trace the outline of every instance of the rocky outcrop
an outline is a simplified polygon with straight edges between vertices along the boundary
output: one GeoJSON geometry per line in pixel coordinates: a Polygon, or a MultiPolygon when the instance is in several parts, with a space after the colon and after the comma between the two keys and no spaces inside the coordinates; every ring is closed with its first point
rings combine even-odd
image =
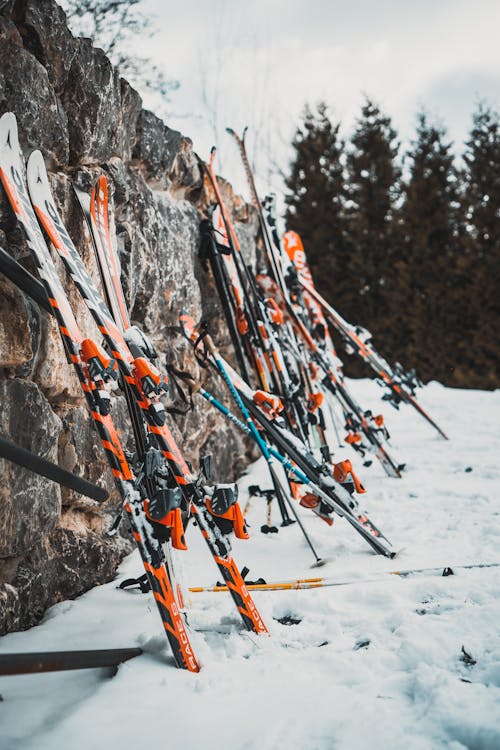
{"type": "MultiPolygon", "coordinates": [[[[198,264],[199,220],[213,197],[202,175],[190,140],[167,126],[152,113],[142,109],[140,96],[114,69],[102,51],[94,48],[89,40],[72,38],[62,10],[51,0],[0,0],[0,115],[9,110],[16,114],[24,154],[40,147],[47,161],[54,193],[68,228],[98,286],[100,282],[82,215],[71,190],[71,181],[88,191],[100,173],[106,172],[113,187],[116,239],[122,263],[122,277],[133,321],[143,328],[158,349],[163,364],[172,363],[205,379],[177,329],[177,313],[184,306],[197,318],[207,318],[223,349],[228,343],[212,281],[198,264]]],[[[0,433],[26,448],[110,490],[109,501],[99,504],[0,459],[0,633],[33,625],[51,603],[78,595],[93,585],[111,579],[123,554],[132,547],[126,535],[111,540],[102,535],[119,502],[98,439],[92,428],[78,384],[66,358],[55,322],[0,274],[0,433]]],[[[173,430],[187,456],[195,465],[199,452],[213,452],[216,476],[227,481],[242,470],[249,456],[247,444],[215,413],[197,400],[188,415],[172,417],[173,430]]],[[[32,271],[30,255],[2,191],[0,198],[0,244],[32,271]]],[[[253,254],[257,223],[251,210],[224,182],[224,193],[235,216],[244,251],[253,254]]],[[[87,336],[100,337],[80,297],[59,267],[76,316],[87,336]]],[[[118,395],[113,400],[113,415],[125,443],[131,439],[124,400],[118,395]]]]}

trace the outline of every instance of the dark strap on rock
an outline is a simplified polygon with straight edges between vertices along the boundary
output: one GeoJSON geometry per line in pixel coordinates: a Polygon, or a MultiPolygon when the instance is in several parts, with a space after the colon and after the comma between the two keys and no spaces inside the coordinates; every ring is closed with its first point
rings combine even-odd
{"type": "Polygon", "coordinates": [[[183,408],[173,407],[166,407],[166,411],[171,414],[185,415],[193,409],[194,405],[192,397],[193,389],[192,384],[196,385],[196,380],[188,371],[180,370],[171,364],[167,364],[166,367],[171,383],[172,381],[179,397],[185,405],[183,408]],[[180,380],[188,384],[188,396],[186,396],[186,392],[180,385],[179,380],[180,380]]]}
{"type": "Polygon", "coordinates": [[[207,321],[201,321],[199,328],[199,333],[193,345],[195,350],[198,350],[199,345],[208,334],[208,325],[207,321]]]}
{"type": "Polygon", "coordinates": [[[49,302],[48,297],[43,284],[32,275],[7,252],[0,246],[0,271],[35,302],[41,307],[51,314],[53,314],[53,310],[49,302]]]}
{"type": "Polygon", "coordinates": [[[199,345],[208,334],[209,333],[208,322],[206,321],[201,321],[200,324],[198,337],[196,339],[193,345],[194,353],[197,361],[199,365],[203,368],[208,368],[207,361],[208,357],[206,349],[201,350],[199,345]]]}

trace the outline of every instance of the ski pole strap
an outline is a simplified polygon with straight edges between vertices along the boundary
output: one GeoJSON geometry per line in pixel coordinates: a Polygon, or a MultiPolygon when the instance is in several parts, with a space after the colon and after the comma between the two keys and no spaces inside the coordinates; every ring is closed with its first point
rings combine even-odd
{"type": "Polygon", "coordinates": [[[43,284],[32,275],[7,252],[0,246],[0,269],[11,281],[37,304],[51,314],[53,314],[53,310],[50,304],[43,284]]]}
{"type": "Polygon", "coordinates": [[[59,466],[11,442],[0,436],[0,457],[8,460],[39,475],[43,476],[59,484],[75,491],[99,502],[105,501],[108,497],[108,493],[105,489],[94,484],[63,469],[59,466]]]}
{"type": "Polygon", "coordinates": [[[204,339],[209,335],[209,327],[207,321],[201,321],[199,325],[199,333],[193,344],[193,348],[196,359],[199,365],[204,368],[208,368],[208,363],[207,363],[209,351],[209,347],[204,339]],[[203,350],[201,349],[200,345],[203,341],[204,345],[203,350]]]}
{"type": "Polygon", "coordinates": [[[194,377],[187,371],[180,370],[171,364],[167,364],[166,369],[170,377],[169,380],[174,386],[179,397],[184,404],[184,408],[172,407],[174,406],[166,407],[166,411],[171,414],[184,415],[191,411],[194,407],[192,396],[193,390],[197,390],[197,384],[194,377]],[[187,384],[188,397],[180,384],[179,379],[187,384]]]}
{"type": "MultiPolygon", "coordinates": [[[[217,234],[221,238],[223,238],[222,233],[214,227],[208,219],[205,219],[200,222],[200,232],[202,239],[202,246],[200,250],[200,259],[204,261],[208,260],[210,255],[207,246],[211,245],[213,250],[225,255],[231,255],[231,251],[229,247],[220,242],[217,241],[217,234]]],[[[213,205],[212,209],[216,207],[213,205]]]]}

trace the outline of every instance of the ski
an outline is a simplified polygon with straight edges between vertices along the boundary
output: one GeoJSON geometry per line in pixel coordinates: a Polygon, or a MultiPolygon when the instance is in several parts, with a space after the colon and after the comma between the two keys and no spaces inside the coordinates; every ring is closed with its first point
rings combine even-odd
{"type": "Polygon", "coordinates": [[[392,368],[385,359],[370,346],[371,336],[365,329],[351,325],[326,301],[308,281],[299,274],[298,279],[302,287],[320,304],[329,320],[342,337],[348,348],[372,368],[377,375],[378,382],[389,388],[389,392],[382,398],[398,408],[401,402],[411,405],[445,440],[449,438],[417,401],[413,393],[415,385],[415,376],[411,373],[405,373],[401,368],[396,370],[392,368]],[[412,390],[407,390],[406,385],[412,390]]]}
{"type": "MultiPolygon", "coordinates": [[[[283,416],[287,419],[288,427],[299,437],[310,451],[312,438],[324,461],[330,461],[331,453],[326,437],[324,416],[321,407],[322,395],[312,390],[312,384],[300,344],[293,329],[286,320],[280,307],[268,293],[260,288],[259,275],[255,277],[249,267],[244,263],[236,234],[219,190],[213,162],[216,149],[212,149],[210,163],[204,167],[209,176],[218,204],[212,213],[212,234],[210,246],[212,256],[219,255],[227,274],[227,285],[234,289],[236,305],[242,305],[238,300],[244,300],[242,321],[247,325],[239,331],[243,339],[251,335],[250,352],[261,387],[267,393],[271,391],[279,396],[284,406],[283,416]],[[260,346],[269,371],[272,388],[268,386],[269,379],[263,378],[260,371],[258,352],[260,346]],[[257,328],[258,336],[252,336],[250,332],[257,328]],[[235,267],[245,269],[236,274],[235,267]]],[[[290,491],[295,496],[297,486],[290,482],[290,491]]],[[[277,494],[278,503],[283,516],[282,502],[277,494]]]]}
{"type": "MultiPolygon", "coordinates": [[[[344,413],[348,434],[346,441],[363,456],[366,450],[372,452],[382,465],[387,475],[393,477],[400,477],[404,465],[394,461],[382,443],[381,434],[387,439],[388,434],[384,427],[382,415],[373,416],[371,412],[364,411],[347,389],[342,374],[336,354],[321,307],[314,303],[311,297],[304,293],[304,302],[311,316],[311,327],[318,337],[322,338],[322,344],[316,342],[312,332],[307,330],[299,323],[304,338],[324,375],[323,383],[338,400],[344,413]],[[362,434],[367,442],[362,443],[362,434]]],[[[300,273],[313,284],[300,237],[296,232],[286,232],[283,237],[283,245],[286,256],[292,264],[286,276],[286,280],[292,287],[291,294],[293,303],[294,281],[300,273]]]]}
{"type": "MultiPolygon", "coordinates": [[[[247,356],[253,367],[261,387],[267,392],[271,386],[279,389],[279,381],[275,373],[280,372],[284,375],[285,364],[273,330],[266,327],[265,320],[267,314],[262,301],[258,296],[256,287],[250,271],[243,261],[237,236],[222,198],[215,173],[214,162],[216,151],[215,146],[211,151],[209,164],[202,163],[218,202],[211,213],[211,226],[205,225],[205,250],[208,254],[216,284],[222,295],[221,300],[238,361],[243,360],[242,372],[247,382],[250,382],[243,355],[242,342],[247,356]],[[248,286],[256,305],[256,309],[249,303],[248,286]]],[[[270,470],[271,478],[282,519],[283,526],[293,523],[287,511],[287,494],[274,471],[270,470]]]]}

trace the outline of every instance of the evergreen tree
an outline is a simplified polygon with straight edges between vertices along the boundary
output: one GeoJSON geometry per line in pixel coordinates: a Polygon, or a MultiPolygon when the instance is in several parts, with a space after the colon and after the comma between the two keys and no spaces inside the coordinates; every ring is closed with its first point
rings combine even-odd
{"type": "Polygon", "coordinates": [[[500,358],[498,352],[498,333],[500,326],[500,132],[499,115],[484,104],[479,104],[473,115],[473,122],[464,157],[466,168],[464,177],[465,187],[463,201],[467,222],[467,247],[460,264],[461,282],[470,301],[466,313],[466,339],[463,346],[464,365],[470,368],[469,376],[476,385],[498,387],[500,376],[500,358]]]}
{"type": "Polygon", "coordinates": [[[396,141],[396,132],[392,127],[390,118],[386,117],[372,101],[366,99],[351,142],[351,147],[347,156],[348,182],[348,228],[351,247],[351,284],[355,293],[350,306],[345,311],[347,317],[369,328],[379,341],[389,345],[391,337],[391,327],[388,318],[389,305],[386,289],[389,277],[393,272],[394,253],[393,222],[394,205],[398,195],[400,170],[396,161],[399,145],[396,141]]]}
{"type": "MultiPolygon", "coordinates": [[[[314,112],[307,108],[292,144],[295,152],[286,197],[288,227],[301,233],[318,289],[347,319],[371,329],[379,349],[391,360],[400,360],[407,368],[415,366],[424,380],[436,378],[447,384],[474,387],[499,387],[500,369],[497,340],[500,323],[500,116],[482,104],[476,110],[461,169],[456,168],[452,147],[443,128],[430,123],[425,115],[419,115],[416,136],[405,158],[409,167],[403,181],[398,160],[399,144],[390,120],[369,99],[364,104],[347,152],[339,136],[339,126],[331,124],[325,104],[320,104],[314,112]]],[[[367,374],[364,369],[350,365],[349,374],[367,374]]]]}
{"type": "Polygon", "coordinates": [[[417,133],[410,152],[410,174],[401,211],[402,253],[407,270],[404,294],[406,298],[405,309],[402,319],[407,321],[401,355],[411,365],[418,364],[421,377],[429,379],[433,377],[449,380],[457,363],[457,344],[462,337],[457,294],[463,294],[457,286],[458,263],[462,251],[458,186],[458,176],[450,143],[445,141],[445,130],[429,123],[423,113],[418,119],[417,133]]]}
{"type": "Polygon", "coordinates": [[[312,272],[315,277],[319,291],[340,308],[346,292],[350,293],[349,285],[346,281],[349,255],[347,251],[344,222],[344,192],[343,143],[339,136],[339,124],[334,125],[329,118],[326,103],[320,102],[314,112],[306,106],[302,121],[295,134],[293,142],[294,155],[290,175],[286,181],[287,192],[285,198],[287,208],[285,217],[287,228],[298,232],[302,238],[312,272]]]}

